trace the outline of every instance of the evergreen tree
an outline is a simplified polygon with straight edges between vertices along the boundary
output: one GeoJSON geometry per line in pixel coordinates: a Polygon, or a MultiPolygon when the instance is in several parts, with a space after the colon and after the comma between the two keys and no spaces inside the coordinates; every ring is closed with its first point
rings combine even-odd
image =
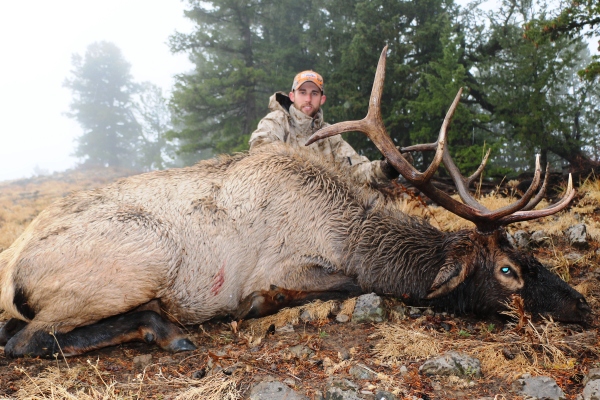
{"type": "MultiPolygon", "coordinates": [[[[600,37],[600,2],[597,0],[571,0],[568,5],[560,10],[555,16],[548,19],[544,19],[534,18],[526,24],[525,37],[531,40],[537,45],[549,41],[555,41],[566,36],[571,38],[590,37],[600,37]]],[[[600,76],[600,56],[596,55],[588,64],[578,72],[580,76],[588,80],[593,80],[600,76]]],[[[600,41],[598,41],[598,49],[600,52],[600,41]]]]}
{"type": "Polygon", "coordinates": [[[144,82],[139,87],[135,100],[133,109],[136,119],[140,125],[140,142],[137,150],[139,163],[144,170],[162,169],[174,165],[176,156],[173,144],[167,140],[166,133],[172,128],[170,111],[168,107],[167,101],[163,95],[161,88],[148,82],[144,82]]]}
{"type": "MultiPolygon", "coordinates": [[[[543,18],[544,8],[534,13],[535,6],[528,0],[506,2],[502,8],[489,14],[489,22],[502,21],[502,23],[492,23],[488,36],[481,35],[479,44],[470,46],[474,50],[467,58],[472,62],[468,67],[467,80],[471,94],[480,106],[491,114],[489,129],[504,135],[506,140],[521,144],[520,153],[525,154],[531,168],[535,153],[541,153],[543,163],[557,156],[575,167],[587,168],[596,164],[589,157],[586,145],[590,138],[594,118],[587,111],[593,104],[597,104],[598,92],[592,85],[578,80],[576,70],[588,56],[587,47],[581,40],[570,41],[565,37],[533,47],[523,36],[523,23],[533,18],[543,18]],[[585,125],[581,123],[585,113],[585,125]]],[[[520,150],[515,145],[511,151],[520,150]]]]}
{"type": "Polygon", "coordinates": [[[310,34],[306,34],[306,25],[314,26],[320,8],[312,9],[313,1],[299,2],[289,1],[259,1],[223,0],[201,1],[189,0],[190,8],[185,14],[198,26],[193,34],[176,34],[171,39],[171,47],[173,52],[187,52],[196,67],[193,73],[178,76],[171,102],[176,124],[169,137],[180,140],[180,152],[195,154],[199,158],[205,158],[217,153],[237,151],[247,149],[249,136],[261,118],[266,115],[269,95],[278,90],[289,90],[294,74],[303,69],[313,68],[317,55],[312,49],[310,34]]]}
{"type": "MultiPolygon", "coordinates": [[[[329,49],[336,63],[329,73],[327,119],[332,122],[363,118],[366,112],[377,61],[382,48],[386,43],[389,47],[385,86],[382,101],[382,114],[386,128],[397,145],[406,146],[412,144],[411,134],[414,130],[415,119],[410,110],[410,102],[416,100],[425,81],[421,79],[423,73],[429,69],[429,63],[443,57],[443,44],[440,38],[457,11],[452,0],[396,0],[354,1],[354,7],[342,6],[346,1],[339,0],[339,6],[329,8],[335,28],[329,41],[338,45],[329,49]]],[[[347,140],[358,150],[372,159],[380,157],[380,153],[363,134],[348,134],[347,140]]],[[[432,116],[431,123],[435,127],[431,133],[435,137],[442,120],[434,120],[432,116]]],[[[440,104],[439,114],[443,115],[450,103],[440,104]]],[[[459,84],[449,96],[453,98],[459,84]]]]}
{"type": "Polygon", "coordinates": [[[132,99],[136,87],[132,80],[130,66],[125,60],[119,48],[111,42],[97,42],[88,46],[84,57],[75,54],[72,59],[73,68],[71,77],[63,84],[73,92],[73,98],[68,115],[79,123],[85,132],[77,140],[75,155],[84,159],[85,163],[93,165],[126,167],[135,168],[139,166],[137,161],[136,150],[140,137],[140,126],[134,117],[132,99]]]}

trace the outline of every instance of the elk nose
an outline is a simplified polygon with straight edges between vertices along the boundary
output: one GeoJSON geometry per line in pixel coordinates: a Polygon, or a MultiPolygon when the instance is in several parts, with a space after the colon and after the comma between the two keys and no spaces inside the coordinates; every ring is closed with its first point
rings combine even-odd
{"type": "Polygon", "coordinates": [[[577,305],[577,309],[580,311],[587,313],[591,313],[592,311],[592,310],[585,299],[584,298],[580,298],[578,301],[577,305]]]}

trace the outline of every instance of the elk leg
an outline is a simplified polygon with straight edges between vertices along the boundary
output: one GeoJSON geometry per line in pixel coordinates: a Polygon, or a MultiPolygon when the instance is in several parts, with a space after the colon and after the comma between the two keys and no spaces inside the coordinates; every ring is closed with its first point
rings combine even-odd
{"type": "Polygon", "coordinates": [[[270,290],[257,291],[252,293],[242,300],[239,307],[233,317],[235,319],[243,319],[258,318],[273,314],[286,307],[293,307],[302,305],[317,299],[325,301],[343,299],[362,293],[357,285],[352,284],[347,286],[346,290],[316,291],[312,291],[290,290],[271,285],[270,290]]]}
{"type": "Polygon", "coordinates": [[[4,346],[12,337],[26,326],[27,322],[14,318],[10,318],[0,329],[0,346],[4,346]]]}
{"type": "Polygon", "coordinates": [[[163,349],[173,352],[188,351],[196,349],[194,345],[180,330],[176,325],[163,318],[156,312],[147,310],[110,317],[93,324],[76,328],[71,331],[64,333],[59,332],[53,333],[35,326],[33,322],[17,333],[8,341],[5,347],[5,356],[13,358],[27,356],[35,356],[51,358],[57,356],[72,356],[105,347],[133,341],[140,341],[148,343],[155,343],[163,349]]]}

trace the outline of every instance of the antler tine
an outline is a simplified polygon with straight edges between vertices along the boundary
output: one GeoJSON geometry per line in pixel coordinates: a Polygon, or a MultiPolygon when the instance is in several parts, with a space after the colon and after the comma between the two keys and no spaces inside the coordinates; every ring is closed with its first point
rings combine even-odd
{"type": "Polygon", "coordinates": [[[471,184],[472,184],[474,180],[478,178],[484,169],[491,153],[491,148],[489,148],[484,156],[480,165],[476,171],[469,177],[466,180],[466,184],[468,188],[471,184]]]}
{"type": "Polygon", "coordinates": [[[490,212],[486,214],[486,218],[490,221],[498,221],[503,218],[518,211],[523,209],[529,202],[535,192],[539,186],[541,178],[540,156],[539,153],[536,157],[536,164],[534,177],[532,182],[530,186],[520,199],[515,202],[504,207],[490,212]]]}
{"type": "Polygon", "coordinates": [[[381,53],[370,100],[367,116],[363,120],[338,123],[318,131],[310,137],[306,144],[307,146],[320,139],[349,131],[361,131],[369,137],[394,168],[410,182],[437,204],[455,214],[474,223],[480,232],[490,232],[512,222],[532,219],[552,214],[565,208],[574,195],[571,179],[565,196],[556,204],[543,210],[522,210],[537,203],[539,194],[530,202],[535,190],[539,187],[541,174],[539,154],[536,158],[536,170],[532,184],[521,199],[506,207],[491,211],[476,201],[469,192],[468,185],[481,174],[489,156],[488,152],[476,172],[468,178],[463,177],[452,160],[445,145],[448,126],[460,99],[462,88],[458,93],[446,115],[436,142],[408,147],[398,151],[387,133],[381,117],[381,99],[385,74],[385,68],[387,45],[381,53]],[[457,188],[463,202],[457,201],[431,183],[430,179],[443,161],[457,188]],[[403,158],[400,152],[413,151],[429,151],[436,150],[434,160],[425,172],[421,173],[403,158]]]}
{"type": "MultiPolygon", "coordinates": [[[[385,75],[386,56],[388,47],[385,46],[380,56],[376,72],[367,115],[364,119],[357,121],[353,121],[341,122],[322,129],[313,134],[304,145],[308,146],[318,140],[345,132],[352,131],[359,131],[365,133],[389,161],[394,168],[407,179],[414,182],[417,185],[430,178],[437,168],[437,166],[430,171],[431,167],[425,173],[421,173],[417,170],[408,162],[404,159],[387,133],[381,117],[381,100],[385,75]]],[[[440,153],[438,165],[441,160],[441,153],[443,152],[444,140],[438,142],[438,153],[440,153]]]]}
{"type": "Polygon", "coordinates": [[[511,223],[530,220],[552,215],[566,208],[575,195],[575,189],[573,188],[572,177],[569,173],[568,185],[564,195],[558,202],[542,210],[532,210],[515,212],[514,214],[506,216],[498,221],[501,225],[507,225],[511,223]]]}
{"type": "Polygon", "coordinates": [[[550,165],[551,164],[547,163],[544,180],[540,189],[537,194],[526,206],[521,209],[521,211],[528,211],[533,209],[543,198],[546,190],[549,177],[549,167],[550,165]]]}

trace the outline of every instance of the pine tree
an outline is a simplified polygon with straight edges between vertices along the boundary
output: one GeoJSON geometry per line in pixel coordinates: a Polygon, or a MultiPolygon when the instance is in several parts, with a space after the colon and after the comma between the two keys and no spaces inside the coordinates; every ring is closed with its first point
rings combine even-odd
{"type": "Polygon", "coordinates": [[[77,138],[76,156],[83,158],[85,163],[93,165],[138,168],[136,149],[140,139],[140,126],[134,117],[132,99],[136,89],[130,73],[130,65],[125,60],[119,48],[111,42],[97,42],[88,46],[84,57],[75,54],[72,59],[73,68],[71,77],[63,84],[73,92],[73,98],[68,116],[76,120],[84,130],[83,134],[77,138]]]}

